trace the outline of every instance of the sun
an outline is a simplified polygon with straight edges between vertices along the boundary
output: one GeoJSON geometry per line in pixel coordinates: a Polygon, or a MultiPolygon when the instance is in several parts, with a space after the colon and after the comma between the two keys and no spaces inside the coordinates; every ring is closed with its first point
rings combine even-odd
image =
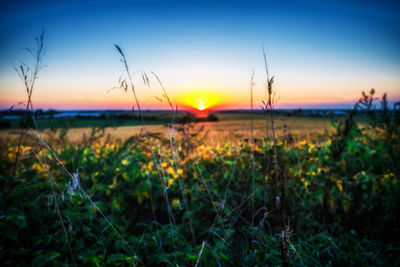
{"type": "Polygon", "coordinates": [[[205,107],[203,104],[199,104],[198,106],[198,110],[203,111],[205,107]]]}

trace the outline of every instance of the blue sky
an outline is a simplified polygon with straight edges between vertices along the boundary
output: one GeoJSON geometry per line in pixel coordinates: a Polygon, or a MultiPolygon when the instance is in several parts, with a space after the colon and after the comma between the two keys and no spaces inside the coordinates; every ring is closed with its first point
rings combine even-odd
{"type": "MultiPolygon", "coordinates": [[[[350,107],[363,90],[376,89],[379,95],[387,91],[390,99],[400,99],[400,5],[395,2],[376,1],[287,1],[44,1],[30,2],[16,1],[1,4],[0,34],[2,41],[0,45],[0,107],[6,107],[25,99],[23,86],[12,67],[30,59],[21,48],[30,47],[34,39],[43,29],[46,34],[47,52],[44,59],[47,68],[42,71],[35,90],[33,101],[37,107],[47,108],[129,108],[132,104],[132,97],[117,91],[106,92],[116,84],[123,70],[113,44],[118,44],[124,49],[133,70],[154,71],[161,78],[169,93],[181,105],[197,106],[202,100],[206,105],[224,108],[247,108],[249,99],[249,82],[252,69],[255,69],[256,84],[255,88],[256,102],[260,103],[264,96],[264,86],[265,77],[263,68],[262,45],[266,50],[271,73],[276,76],[275,88],[279,97],[278,107],[350,107]]],[[[154,98],[163,94],[155,84],[149,89],[142,86],[137,75],[138,94],[143,105],[150,108],[161,106],[154,98]]]]}

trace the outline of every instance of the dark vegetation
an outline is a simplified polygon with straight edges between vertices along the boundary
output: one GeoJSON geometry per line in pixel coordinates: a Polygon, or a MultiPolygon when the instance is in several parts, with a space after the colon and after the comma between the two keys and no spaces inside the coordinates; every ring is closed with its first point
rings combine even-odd
{"type": "MultiPolygon", "coordinates": [[[[55,115],[60,114],[60,111],[52,110],[45,111],[38,109],[33,112],[28,111],[27,121],[24,121],[25,110],[0,111],[0,119],[0,129],[19,129],[24,127],[29,128],[46,129],[69,128],[96,127],[108,127],[131,126],[141,125],[141,118],[139,114],[125,111],[124,112],[106,111],[98,115],[90,115],[90,113],[83,115],[79,114],[71,116],[67,115],[61,117],[55,117],[55,115]],[[36,118],[34,123],[32,118],[36,118]]],[[[168,124],[175,113],[170,112],[160,111],[156,112],[152,111],[144,112],[143,119],[148,125],[161,124],[168,124]]],[[[219,121],[218,117],[212,113],[200,118],[193,113],[180,111],[176,117],[176,121],[180,123],[205,122],[215,122],[219,121]]]]}
{"type": "MultiPolygon", "coordinates": [[[[400,152],[400,120],[399,103],[390,108],[385,94],[378,106],[373,91],[363,95],[352,111],[337,123],[332,122],[333,133],[276,136],[274,128],[274,102],[273,79],[267,73],[267,98],[264,107],[268,121],[267,136],[235,135],[228,139],[223,137],[210,143],[205,133],[177,120],[168,124],[168,136],[157,136],[145,131],[125,140],[99,137],[97,129],[77,143],[73,143],[60,134],[44,141],[34,129],[24,136],[23,140],[0,140],[0,177],[1,192],[0,227],[0,258],[3,266],[58,266],[62,265],[115,266],[149,265],[154,266],[259,266],[293,265],[300,266],[396,266],[400,264],[400,184],[399,180],[400,152]],[[357,113],[365,114],[366,123],[361,126],[354,118],[357,113]]],[[[128,81],[120,79],[127,89],[135,91],[124,53],[116,46],[124,64],[128,81]]],[[[140,120],[145,124],[137,103],[140,120]]],[[[170,103],[164,89],[166,101],[170,103]]]]}

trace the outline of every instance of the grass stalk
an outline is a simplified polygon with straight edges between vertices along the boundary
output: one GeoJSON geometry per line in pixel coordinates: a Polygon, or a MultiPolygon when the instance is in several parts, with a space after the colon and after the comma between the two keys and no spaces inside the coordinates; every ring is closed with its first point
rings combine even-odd
{"type": "Polygon", "coordinates": [[[272,162],[274,169],[274,181],[273,183],[275,199],[275,203],[277,211],[277,217],[279,224],[280,231],[279,234],[281,258],[282,262],[282,266],[288,266],[289,264],[288,244],[287,240],[290,233],[290,229],[288,223],[285,218],[286,214],[284,202],[285,183],[284,179],[280,180],[278,161],[278,157],[276,141],[275,129],[273,113],[274,111],[274,107],[276,102],[275,93],[272,86],[274,81],[274,75],[270,79],[265,51],[263,47],[263,52],[264,62],[267,79],[267,84],[266,86],[268,99],[266,105],[266,110],[269,110],[269,118],[271,125],[271,129],[273,145],[273,153],[272,162]]]}
{"type": "Polygon", "coordinates": [[[171,122],[168,126],[169,138],[171,153],[173,159],[175,163],[175,171],[178,175],[178,180],[182,197],[184,203],[185,209],[188,219],[190,229],[192,237],[193,246],[197,245],[196,244],[196,240],[195,233],[193,225],[191,213],[189,205],[187,198],[186,189],[185,191],[183,180],[178,170],[180,166],[181,167],[179,155],[179,151],[176,145],[176,139],[173,134],[175,131],[175,118],[177,114],[178,110],[177,104],[175,108],[163,84],[157,75],[153,72],[151,72],[158,82],[161,87],[163,91],[163,97],[167,102],[170,108],[174,115],[172,117],[171,122]]]}
{"type": "Polygon", "coordinates": [[[33,113],[32,93],[39,73],[44,66],[42,64],[43,57],[46,51],[44,44],[44,31],[35,39],[36,46],[31,49],[27,48],[25,50],[34,57],[34,61],[32,69],[30,67],[23,63],[18,68],[14,68],[17,73],[23,82],[25,89],[27,93],[27,98],[26,107],[22,124],[22,127],[18,142],[17,152],[16,153],[14,162],[11,173],[11,180],[15,175],[17,166],[21,150],[22,141],[27,132],[27,124],[29,116],[29,113],[31,113],[34,124],[35,129],[37,128],[34,120],[33,113]]]}
{"type": "MultiPolygon", "coordinates": [[[[254,192],[255,182],[255,161],[254,148],[255,144],[254,135],[254,119],[253,100],[253,96],[254,76],[254,69],[253,69],[251,77],[250,88],[250,92],[251,98],[250,102],[251,112],[251,143],[250,141],[251,146],[251,150],[252,162],[251,160],[252,168],[251,174],[252,180],[252,192],[254,192]]],[[[252,198],[252,225],[254,225],[254,198],[252,198]]]]}

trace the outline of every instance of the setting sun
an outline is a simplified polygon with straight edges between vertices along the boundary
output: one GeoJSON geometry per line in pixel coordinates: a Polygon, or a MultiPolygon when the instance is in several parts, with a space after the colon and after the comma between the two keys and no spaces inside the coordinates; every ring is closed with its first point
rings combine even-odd
{"type": "Polygon", "coordinates": [[[183,94],[182,95],[178,95],[176,99],[178,103],[180,103],[184,106],[192,108],[201,111],[211,109],[219,106],[221,102],[220,99],[222,98],[216,92],[210,89],[199,88],[195,88],[189,90],[183,94]]]}

